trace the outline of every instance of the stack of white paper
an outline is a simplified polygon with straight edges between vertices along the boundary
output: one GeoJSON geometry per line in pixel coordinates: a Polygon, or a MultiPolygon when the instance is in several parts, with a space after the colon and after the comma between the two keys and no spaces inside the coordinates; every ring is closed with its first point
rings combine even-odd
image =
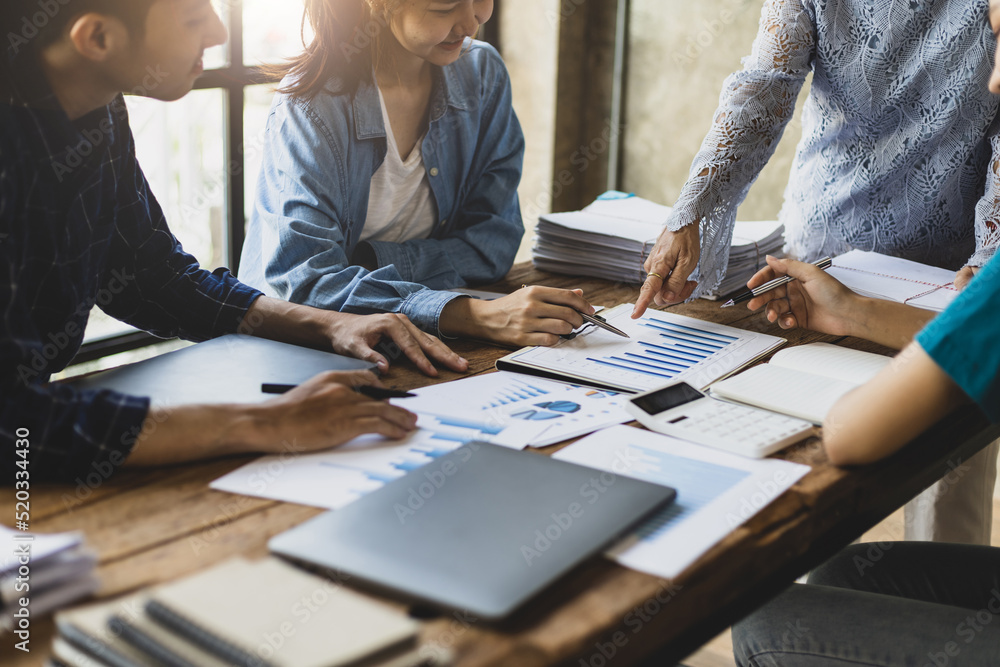
{"type": "Polygon", "coordinates": [[[736,221],[734,229],[727,272],[719,286],[711,296],[716,297],[745,289],[747,281],[758,271],[766,265],[765,256],[783,257],[784,233],[784,226],[776,221],[736,221]]]}
{"type": "Polygon", "coordinates": [[[943,311],[959,293],[954,284],[955,272],[878,253],[854,250],[835,258],[828,272],[855,292],[867,296],[889,300],[939,312],[943,311]]]}
{"type": "MultiPolygon", "coordinates": [[[[533,253],[533,264],[541,270],[581,276],[591,276],[620,282],[641,283],[646,277],[643,266],[672,209],[638,197],[612,192],[604,195],[581,211],[544,215],[539,220],[533,253]]],[[[784,227],[775,221],[736,222],[731,248],[728,274],[715,294],[726,294],[742,288],[753,273],[763,266],[765,254],[780,255],[784,240],[784,227]]]]}
{"type": "Polygon", "coordinates": [[[23,620],[36,618],[91,594],[98,589],[98,581],[94,573],[97,561],[96,556],[83,546],[83,534],[74,532],[45,535],[21,532],[0,525],[0,543],[3,547],[0,559],[0,627],[11,632],[23,627],[23,620]]]}

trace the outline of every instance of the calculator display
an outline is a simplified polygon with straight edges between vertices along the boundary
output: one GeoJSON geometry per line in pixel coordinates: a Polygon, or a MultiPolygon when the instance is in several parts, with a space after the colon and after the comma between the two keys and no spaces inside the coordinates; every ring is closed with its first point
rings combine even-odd
{"type": "Polygon", "coordinates": [[[631,400],[631,402],[650,415],[655,415],[687,403],[705,397],[702,393],[685,383],[679,383],[631,400]]]}

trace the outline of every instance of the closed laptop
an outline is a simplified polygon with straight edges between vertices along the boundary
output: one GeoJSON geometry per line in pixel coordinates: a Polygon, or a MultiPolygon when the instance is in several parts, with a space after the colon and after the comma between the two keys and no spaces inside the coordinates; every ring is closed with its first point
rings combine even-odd
{"type": "Polygon", "coordinates": [[[578,564],[601,551],[651,513],[675,499],[674,489],[555,460],[543,455],[479,443],[468,443],[345,507],[324,514],[270,540],[269,547],[275,553],[316,566],[328,568],[404,598],[447,609],[463,610],[492,621],[503,618],[578,564]]]}

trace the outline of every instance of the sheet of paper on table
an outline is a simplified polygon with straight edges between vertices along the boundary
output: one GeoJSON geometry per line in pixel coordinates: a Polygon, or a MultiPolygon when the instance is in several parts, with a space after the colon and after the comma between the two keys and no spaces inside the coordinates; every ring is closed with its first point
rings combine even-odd
{"type": "Polygon", "coordinates": [[[309,454],[289,454],[260,458],[214,481],[210,486],[216,490],[332,509],[339,508],[473,439],[516,448],[543,446],[632,420],[623,407],[624,397],[617,394],[509,373],[491,373],[415,390],[416,397],[391,401],[418,414],[418,430],[403,442],[367,435],[335,449],[309,454]]]}
{"type": "MultiPolygon", "coordinates": [[[[612,483],[616,474],[674,487],[678,496],[674,503],[642,524],[634,535],[624,540],[608,552],[608,556],[624,566],[664,578],[674,578],[728,534],[792,486],[811,469],[807,466],[776,459],[750,459],[689,443],[667,436],[627,426],[618,426],[597,432],[557,452],[555,458],[610,472],[608,479],[598,478],[598,484],[612,483]]],[[[599,487],[592,496],[599,500],[599,487]]]]}

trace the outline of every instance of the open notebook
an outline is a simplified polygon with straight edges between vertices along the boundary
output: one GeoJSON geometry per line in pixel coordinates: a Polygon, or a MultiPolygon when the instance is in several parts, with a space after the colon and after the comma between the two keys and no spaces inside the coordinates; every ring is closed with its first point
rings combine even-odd
{"type": "Polygon", "coordinates": [[[840,347],[824,343],[815,343],[785,349],[775,354],[769,363],[757,366],[712,385],[711,392],[714,396],[759,407],[821,424],[829,410],[840,397],[869,380],[891,361],[890,357],[840,347]]]}

